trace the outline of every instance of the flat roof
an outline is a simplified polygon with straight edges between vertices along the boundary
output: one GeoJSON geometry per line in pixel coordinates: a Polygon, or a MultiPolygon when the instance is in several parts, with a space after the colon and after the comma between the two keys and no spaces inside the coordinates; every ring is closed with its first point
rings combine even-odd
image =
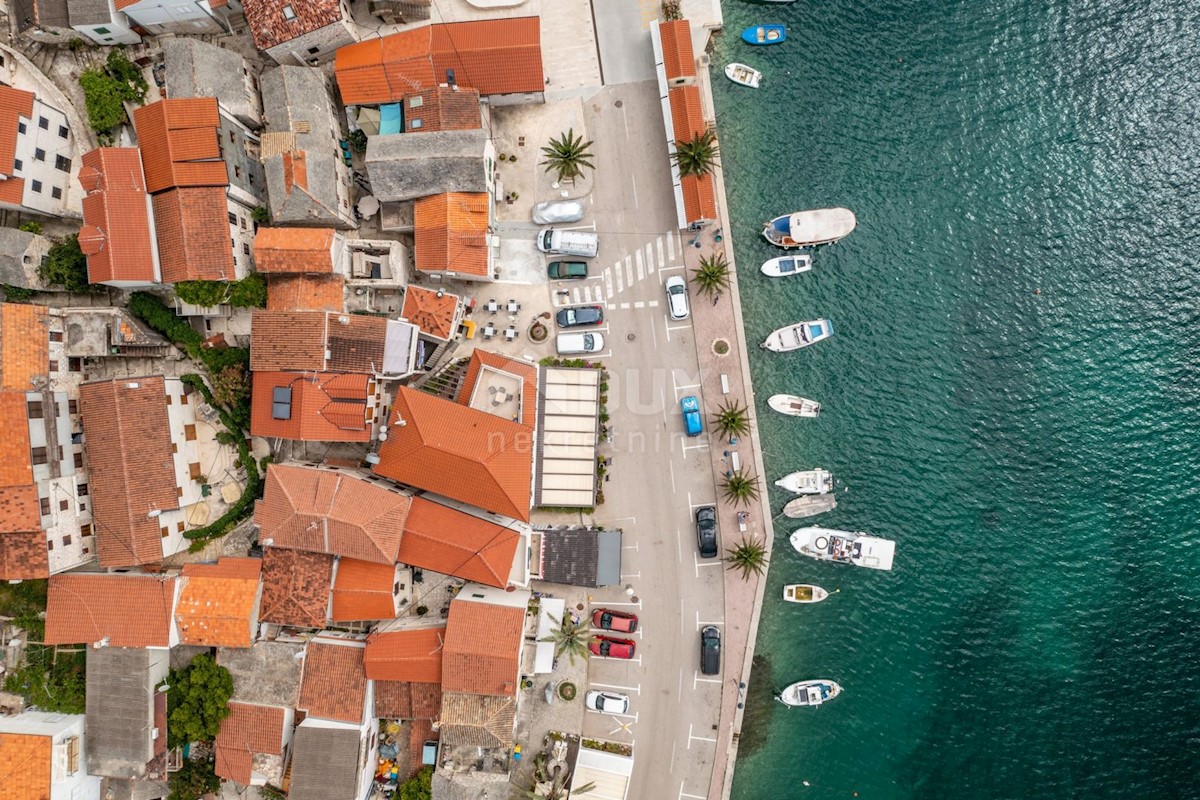
{"type": "Polygon", "coordinates": [[[539,415],[541,435],[538,442],[535,505],[571,507],[586,507],[595,505],[599,437],[600,391],[600,370],[550,367],[542,371],[539,395],[539,415]]]}

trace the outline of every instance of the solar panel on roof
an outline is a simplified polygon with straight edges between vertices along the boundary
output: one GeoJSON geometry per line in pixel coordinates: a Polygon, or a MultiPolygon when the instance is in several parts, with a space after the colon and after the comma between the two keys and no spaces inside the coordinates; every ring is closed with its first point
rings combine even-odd
{"type": "Polygon", "coordinates": [[[272,415],[273,419],[282,420],[287,420],[291,418],[292,389],[289,387],[275,387],[273,390],[272,415]]]}

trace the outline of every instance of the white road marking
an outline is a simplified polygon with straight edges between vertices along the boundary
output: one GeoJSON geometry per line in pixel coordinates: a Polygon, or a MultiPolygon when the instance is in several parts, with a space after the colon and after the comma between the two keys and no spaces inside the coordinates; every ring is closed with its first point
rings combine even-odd
{"type": "Polygon", "coordinates": [[[596,300],[597,303],[604,303],[604,296],[602,287],[598,283],[595,288],[596,300]]]}
{"type": "Polygon", "coordinates": [[[699,567],[706,567],[721,566],[723,562],[719,559],[711,560],[701,560],[697,554],[694,554],[695,564],[695,569],[696,577],[699,578],[699,567]]]}
{"type": "Polygon", "coordinates": [[[628,310],[631,306],[632,305],[628,302],[623,302],[619,305],[621,309],[628,310]]]}
{"type": "Polygon", "coordinates": [[[645,301],[635,301],[632,306],[636,309],[641,309],[645,307],[645,301]]]}
{"type": "Polygon", "coordinates": [[[673,462],[668,462],[672,488],[672,493],[676,492],[675,482],[675,478],[673,470],[673,462]]]}
{"type": "Polygon", "coordinates": [[[606,268],[603,273],[605,285],[606,285],[608,295],[613,296],[613,281],[611,268],[606,268]]]}
{"type": "Polygon", "coordinates": [[[678,687],[677,696],[677,703],[681,701],[682,688],[683,674],[683,668],[680,668],[678,687]]]}
{"type": "Polygon", "coordinates": [[[636,181],[636,177],[631,173],[630,175],[631,185],[633,193],[634,204],[635,208],[638,207],[637,190],[636,181]]]}
{"type": "Polygon", "coordinates": [[[632,256],[627,255],[624,260],[626,284],[632,288],[633,283],[633,261],[632,256]]]}
{"type": "MultiPolygon", "coordinates": [[[[693,692],[698,688],[697,684],[700,682],[721,684],[723,680],[716,678],[706,678],[700,677],[699,672],[694,673],[693,692]]],[[[704,737],[695,737],[699,739],[704,737]]],[[[711,739],[708,741],[716,741],[711,739]]]]}
{"type": "MultiPolygon", "coordinates": [[[[689,728],[688,749],[690,749],[691,743],[694,740],[706,741],[715,743],[717,739],[693,735],[693,725],[689,724],[689,728]]],[[[688,795],[694,797],[693,795],[688,795]]]]}
{"type": "Polygon", "coordinates": [[[640,695],[640,684],[635,687],[631,687],[619,685],[613,685],[594,682],[589,682],[589,687],[596,687],[614,689],[630,692],[640,695]]]}
{"type": "Polygon", "coordinates": [[[691,497],[689,492],[689,511],[693,510],[701,506],[705,506],[712,505],[712,502],[707,502],[691,503],[691,497]]]}
{"type": "Polygon", "coordinates": [[[645,246],[645,258],[647,266],[647,271],[651,273],[654,271],[653,245],[648,242],[645,246]]]}
{"type": "MultiPolygon", "coordinates": [[[[631,659],[618,658],[603,656],[593,654],[589,657],[593,660],[612,661],[622,663],[635,663],[641,666],[641,656],[638,655],[631,659]]],[[[609,603],[609,605],[621,605],[623,604],[609,603]]]]}
{"type": "MultiPolygon", "coordinates": [[[[701,621],[699,618],[699,614],[697,610],[696,615],[696,628],[698,632],[702,627],[710,625],[719,626],[724,625],[724,621],[701,621]]],[[[713,562],[720,564],[719,560],[718,562],[713,562]]]]}
{"type": "Polygon", "coordinates": [[[671,327],[668,326],[668,330],[679,330],[690,329],[692,325],[682,325],[671,327]]]}
{"type": "Polygon", "coordinates": [[[694,798],[697,800],[707,800],[705,796],[695,795],[683,792],[683,786],[684,782],[682,780],[681,783],[680,790],[678,800],[682,800],[682,798],[694,798]]]}
{"type": "Polygon", "coordinates": [[[578,304],[581,302],[580,289],[576,286],[572,291],[572,296],[574,304],[578,304]]]}
{"type": "Polygon", "coordinates": [[[617,292],[622,292],[624,289],[623,274],[621,262],[614,262],[613,268],[616,275],[617,288],[617,292]]]}
{"type": "Polygon", "coordinates": [[[655,308],[659,307],[659,301],[657,300],[650,300],[647,305],[651,308],[655,308]]]}
{"type": "Polygon", "coordinates": [[[673,261],[675,257],[674,236],[676,234],[670,233],[665,234],[668,254],[668,260],[673,261]]]}
{"type": "Polygon", "coordinates": [[[677,529],[677,549],[679,562],[683,564],[682,553],[682,533],[677,529]]]}
{"type": "Polygon", "coordinates": [[[622,602],[614,601],[606,602],[604,606],[627,606],[641,608],[642,604],[640,597],[636,603],[632,602],[622,602]]]}
{"type": "Polygon", "coordinates": [[[637,275],[637,279],[639,282],[645,279],[645,266],[642,251],[640,250],[635,252],[635,259],[637,275]]]}
{"type": "Polygon", "coordinates": [[[637,578],[641,578],[640,571],[639,573],[627,574],[623,573],[620,575],[621,579],[637,578]]]}
{"type": "Polygon", "coordinates": [[[658,261],[658,268],[661,269],[665,266],[665,259],[663,238],[659,236],[656,241],[658,261]]]}
{"type": "Polygon", "coordinates": [[[695,445],[685,446],[684,445],[683,449],[686,453],[687,450],[708,448],[710,443],[704,442],[695,445]]]}

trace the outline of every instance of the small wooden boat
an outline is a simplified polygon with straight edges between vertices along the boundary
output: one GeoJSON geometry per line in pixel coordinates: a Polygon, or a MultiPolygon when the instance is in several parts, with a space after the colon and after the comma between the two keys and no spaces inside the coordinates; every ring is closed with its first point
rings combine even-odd
{"type": "Polygon", "coordinates": [[[794,498],[785,505],[782,513],[789,518],[805,518],[828,512],[836,508],[837,503],[834,495],[826,494],[824,495],[811,495],[794,498]]]}
{"type": "Polygon", "coordinates": [[[791,256],[783,256],[770,259],[761,265],[761,272],[769,277],[785,277],[799,274],[812,270],[813,262],[811,255],[805,254],[791,256]]]}
{"type": "Polygon", "coordinates": [[[806,604],[821,602],[829,596],[829,592],[821,587],[815,585],[805,584],[793,584],[784,586],[784,599],[790,602],[806,604]]]}
{"type": "Polygon", "coordinates": [[[856,218],[852,211],[844,208],[830,208],[796,212],[777,217],[764,223],[763,235],[771,244],[783,248],[793,248],[833,243],[850,234],[856,228],[856,218]]]}
{"type": "Polygon", "coordinates": [[[829,680],[810,680],[794,683],[787,687],[777,695],[776,699],[788,706],[799,707],[818,706],[837,697],[843,689],[837,683],[829,680]]]}
{"type": "Polygon", "coordinates": [[[831,322],[825,319],[818,319],[786,326],[771,333],[760,346],[774,352],[788,352],[809,346],[832,336],[834,332],[831,322]]]}
{"type": "Polygon", "coordinates": [[[776,481],[775,485],[795,494],[812,495],[820,495],[829,493],[832,489],[834,482],[832,473],[825,469],[818,468],[810,470],[793,472],[776,481]]]}
{"type": "Polygon", "coordinates": [[[819,415],[821,408],[820,404],[816,401],[793,395],[783,394],[772,395],[768,400],[769,407],[782,414],[793,416],[814,418],[819,415]]]}
{"type": "Polygon", "coordinates": [[[738,63],[729,63],[724,69],[726,77],[735,83],[752,88],[759,88],[762,77],[762,73],[744,64],[738,63]]]}
{"type": "Polygon", "coordinates": [[[781,43],[786,40],[786,27],[781,24],[769,24],[748,27],[742,32],[741,37],[747,44],[758,46],[771,45],[781,43]]]}

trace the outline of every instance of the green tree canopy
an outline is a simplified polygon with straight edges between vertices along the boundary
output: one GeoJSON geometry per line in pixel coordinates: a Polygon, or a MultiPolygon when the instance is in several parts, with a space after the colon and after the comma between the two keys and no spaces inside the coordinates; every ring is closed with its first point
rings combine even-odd
{"type": "Polygon", "coordinates": [[[431,784],[433,771],[433,766],[423,766],[416,775],[401,784],[395,796],[396,800],[430,800],[432,796],[431,784]]]}
{"type": "Polygon", "coordinates": [[[80,293],[101,291],[103,287],[89,284],[86,258],[81,249],[76,235],[70,235],[61,242],[54,244],[49,250],[46,261],[38,267],[39,277],[49,285],[59,286],[69,292],[80,293]]]}
{"type": "Polygon", "coordinates": [[[206,654],[196,656],[187,668],[180,670],[171,670],[168,679],[168,745],[172,747],[193,741],[210,741],[217,735],[221,721],[229,714],[228,701],[233,692],[233,680],[228,670],[218,665],[212,657],[206,654]]]}
{"type": "Polygon", "coordinates": [[[79,78],[80,85],[84,92],[89,123],[103,144],[111,143],[115,130],[126,121],[124,102],[139,103],[144,102],[148,89],[148,85],[139,68],[131,62],[121,49],[112,49],[103,67],[94,67],[84,71],[79,78]]]}

